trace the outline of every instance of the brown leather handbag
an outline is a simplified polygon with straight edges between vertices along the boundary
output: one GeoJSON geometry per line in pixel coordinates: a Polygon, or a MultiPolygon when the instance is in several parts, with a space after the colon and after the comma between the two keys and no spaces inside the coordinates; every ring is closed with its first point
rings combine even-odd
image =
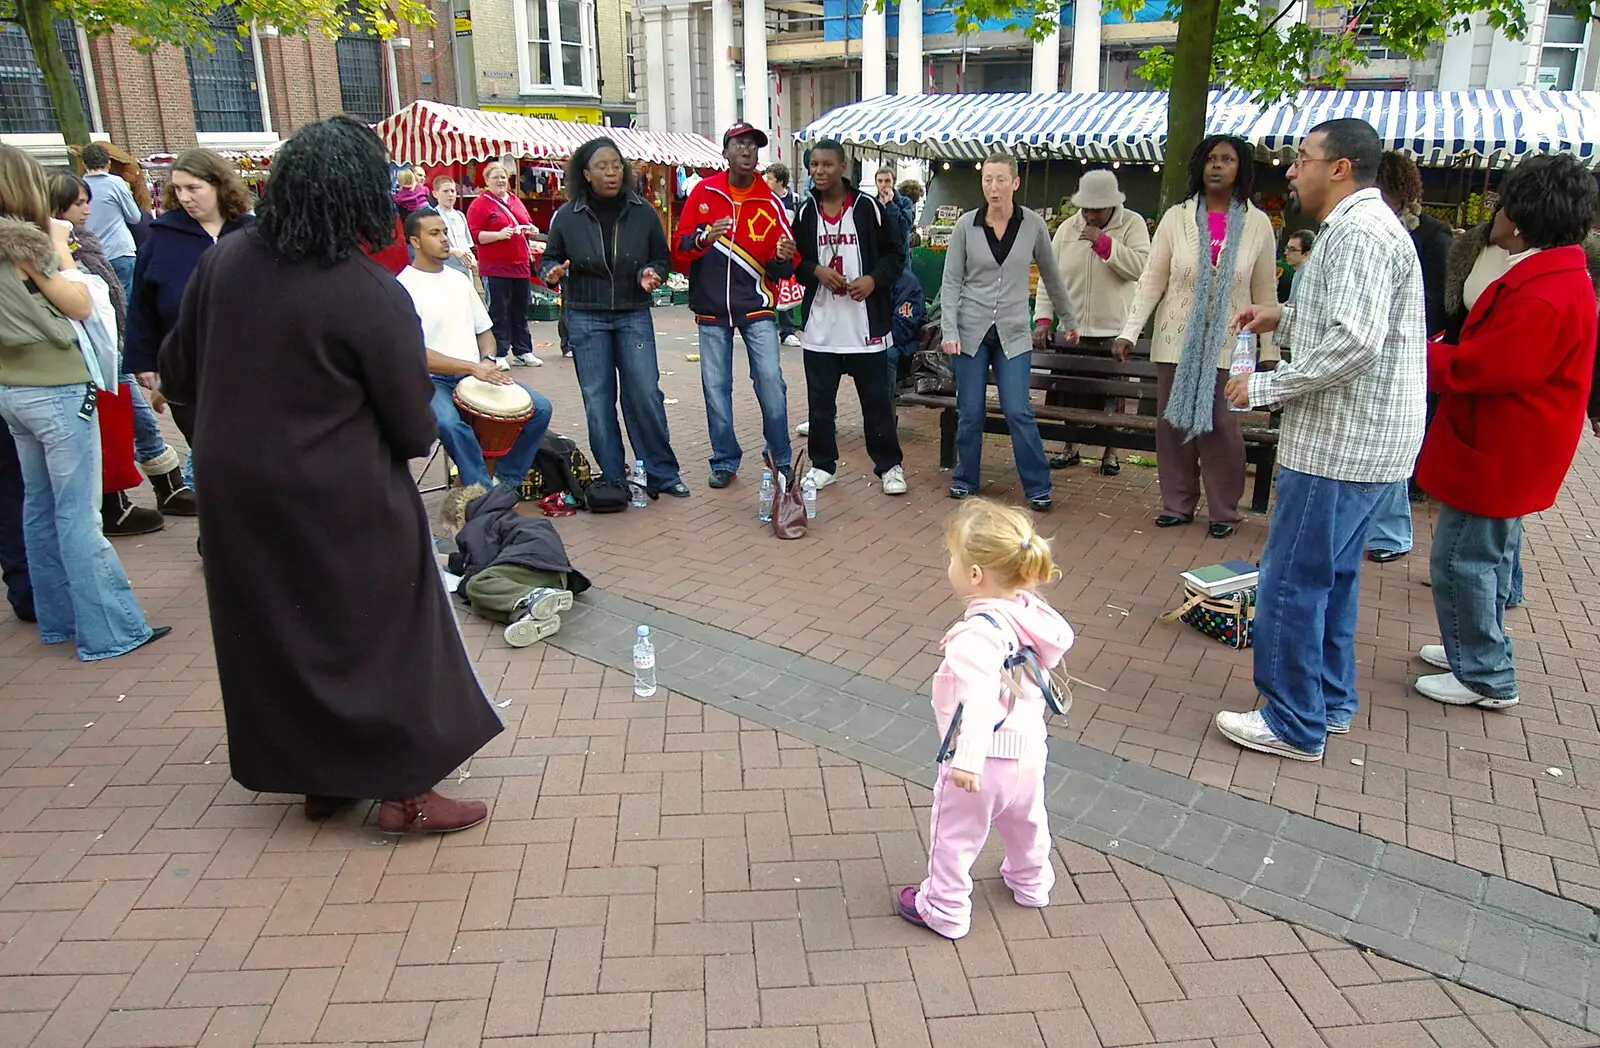
{"type": "MultiPolygon", "coordinates": [[[[763,458],[772,473],[777,487],[772,512],[773,533],[780,539],[798,539],[805,536],[808,523],[801,489],[797,482],[786,483],[784,472],[778,468],[770,452],[763,451],[763,458]]],[[[803,476],[806,466],[807,456],[805,450],[800,450],[795,456],[792,468],[787,475],[792,479],[803,476]]]]}

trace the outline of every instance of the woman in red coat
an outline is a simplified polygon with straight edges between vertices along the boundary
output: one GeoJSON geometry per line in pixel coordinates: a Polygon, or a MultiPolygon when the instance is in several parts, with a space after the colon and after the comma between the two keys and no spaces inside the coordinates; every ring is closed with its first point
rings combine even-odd
{"type": "Polygon", "coordinates": [[[1505,179],[1489,240],[1510,254],[1510,267],[1478,296],[1454,344],[1434,342],[1428,355],[1429,387],[1440,399],[1419,459],[1416,479],[1441,505],[1430,563],[1433,595],[1444,644],[1423,646],[1420,659],[1446,672],[1421,677],[1415,685],[1420,693],[1444,704],[1502,709],[1519,702],[1511,645],[1502,625],[1524,516],[1553,506],[1583,432],[1596,355],[1597,303],[1582,247],[1598,202],[1595,179],[1570,156],[1535,155],[1519,164],[1505,179]]]}

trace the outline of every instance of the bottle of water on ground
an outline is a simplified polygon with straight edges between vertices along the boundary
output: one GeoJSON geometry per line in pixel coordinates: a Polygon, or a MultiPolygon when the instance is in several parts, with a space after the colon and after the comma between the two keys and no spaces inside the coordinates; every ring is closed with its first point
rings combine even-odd
{"type": "MultiPolygon", "coordinates": [[[[1249,377],[1256,369],[1256,336],[1247,331],[1239,331],[1231,357],[1230,368],[1230,378],[1249,377]]],[[[1229,403],[1230,410],[1238,412],[1247,411],[1249,407],[1239,407],[1229,403]]]]}
{"type": "Polygon", "coordinates": [[[645,508],[648,504],[646,489],[648,481],[644,465],[642,460],[636,460],[629,477],[630,497],[630,504],[632,508],[645,508]]]}
{"type": "Polygon", "coordinates": [[[633,648],[634,684],[634,692],[637,697],[652,697],[657,690],[656,675],[656,658],[650,628],[646,625],[639,625],[636,632],[637,638],[633,648]]]}
{"type": "Polygon", "coordinates": [[[772,472],[768,470],[763,470],[759,494],[758,520],[763,523],[771,523],[775,496],[775,487],[772,472]]]}
{"type": "Polygon", "coordinates": [[[818,487],[808,471],[801,481],[802,497],[807,520],[816,519],[818,508],[818,487]]]}

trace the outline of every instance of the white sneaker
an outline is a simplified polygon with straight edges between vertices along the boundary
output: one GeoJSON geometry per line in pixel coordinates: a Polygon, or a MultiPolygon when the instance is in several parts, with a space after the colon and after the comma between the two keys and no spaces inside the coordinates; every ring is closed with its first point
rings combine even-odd
{"type": "Polygon", "coordinates": [[[543,360],[530,352],[525,354],[514,355],[513,360],[514,365],[519,366],[543,367],[543,360]]]}
{"type": "Polygon", "coordinates": [[[802,342],[800,338],[797,334],[790,334],[784,338],[782,344],[787,347],[798,348],[802,346],[802,342]]]}
{"type": "Polygon", "coordinates": [[[1219,712],[1215,718],[1216,727],[1223,735],[1244,748],[1265,753],[1273,754],[1295,760],[1311,762],[1321,761],[1323,754],[1320,748],[1314,753],[1297,749],[1275,735],[1265,722],[1260,709],[1246,712],[1219,712]]]}
{"type": "Polygon", "coordinates": [[[520,616],[527,616],[536,619],[548,619],[556,617],[559,613],[570,610],[573,605],[573,594],[567,590],[552,588],[538,588],[531,591],[519,602],[514,610],[520,616]]]}
{"type": "Polygon", "coordinates": [[[518,648],[527,647],[559,631],[561,624],[559,616],[553,616],[549,618],[539,619],[528,617],[523,617],[507,625],[503,633],[504,638],[509,646],[518,648]]]}
{"type": "Polygon", "coordinates": [[[898,495],[905,494],[907,490],[907,485],[902,467],[898,465],[886,470],[881,479],[883,492],[888,495],[898,495]]]}
{"type": "Polygon", "coordinates": [[[502,371],[509,371],[512,367],[509,356],[501,356],[496,358],[496,369],[502,371]]]}
{"type": "Polygon", "coordinates": [[[1418,653],[1418,657],[1424,662],[1439,669],[1449,670],[1450,666],[1444,645],[1435,645],[1431,644],[1422,646],[1418,653]]]}
{"type": "Polygon", "coordinates": [[[810,428],[809,421],[797,424],[795,428],[795,433],[800,436],[809,436],[810,428]]]}
{"type": "Polygon", "coordinates": [[[813,467],[807,471],[806,477],[810,479],[818,491],[833,483],[836,479],[835,474],[823,471],[818,468],[813,467]]]}
{"type": "Polygon", "coordinates": [[[1505,709],[1519,704],[1519,696],[1515,695],[1506,698],[1486,697],[1471,690],[1452,673],[1420,676],[1415,683],[1416,690],[1424,696],[1447,705],[1460,706],[1477,706],[1488,709],[1505,709]]]}

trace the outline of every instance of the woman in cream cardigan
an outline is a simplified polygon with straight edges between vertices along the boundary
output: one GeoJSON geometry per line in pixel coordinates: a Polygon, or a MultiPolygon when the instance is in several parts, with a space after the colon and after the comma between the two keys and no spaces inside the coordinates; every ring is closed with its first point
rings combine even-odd
{"type": "MultiPolygon", "coordinates": [[[[1246,306],[1276,304],[1275,239],[1269,218],[1249,201],[1253,186],[1252,150],[1247,142],[1226,136],[1208,136],[1189,160],[1189,197],[1169,209],[1160,221],[1132,308],[1113,350],[1124,361],[1151,314],[1158,309],[1150,357],[1158,366],[1157,458],[1163,508],[1155,523],[1162,528],[1191,523],[1203,484],[1213,538],[1227,538],[1241,520],[1238,505],[1245,488],[1245,452],[1239,416],[1229,410],[1223,396],[1234,340],[1229,319],[1246,306]],[[1204,237],[1210,250],[1199,250],[1204,237]]],[[[1269,370],[1277,361],[1277,350],[1269,338],[1260,344],[1261,367],[1269,370]]]]}

